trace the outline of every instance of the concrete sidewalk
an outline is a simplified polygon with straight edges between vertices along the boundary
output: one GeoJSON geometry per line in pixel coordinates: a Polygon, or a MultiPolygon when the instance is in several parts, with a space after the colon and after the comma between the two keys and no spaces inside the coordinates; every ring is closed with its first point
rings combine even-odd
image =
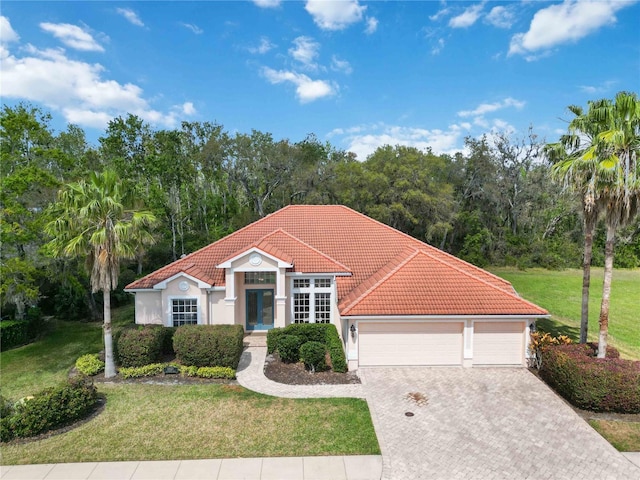
{"type": "Polygon", "coordinates": [[[71,463],[4,466],[0,466],[0,479],[5,480],[241,480],[379,480],[382,472],[382,460],[380,456],[332,456],[330,457],[290,457],[162,461],[71,463]]]}

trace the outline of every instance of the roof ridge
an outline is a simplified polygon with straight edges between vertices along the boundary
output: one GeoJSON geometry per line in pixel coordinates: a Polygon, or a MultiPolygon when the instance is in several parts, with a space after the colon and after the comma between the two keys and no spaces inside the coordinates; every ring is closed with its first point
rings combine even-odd
{"type": "MultiPolygon", "coordinates": [[[[415,249],[404,258],[386,273],[380,279],[376,281],[361,294],[356,296],[356,298],[343,308],[340,315],[347,315],[349,310],[350,310],[367,297],[375,290],[386,282],[390,278],[402,268],[419,253],[419,249],[415,249]]],[[[397,259],[409,249],[405,248],[402,252],[392,259],[386,264],[357,286],[352,292],[357,292],[358,287],[365,285],[369,280],[373,278],[397,259]]]]}
{"type": "Polygon", "coordinates": [[[321,256],[341,267],[345,269],[345,271],[352,272],[352,270],[341,262],[334,259],[325,253],[312,246],[290,233],[285,230],[281,227],[268,234],[261,238],[266,241],[266,238],[276,234],[276,233],[280,232],[321,256]]]}
{"type": "Polygon", "coordinates": [[[490,283],[483,279],[469,273],[460,268],[442,260],[433,255],[429,252],[420,250],[419,252],[448,267],[452,268],[468,277],[480,282],[492,288],[508,295],[515,299],[516,299],[529,305],[546,311],[546,309],[544,309],[523,298],[515,292],[515,290],[509,281],[507,283],[512,286],[512,290],[513,291],[506,291],[490,283]]]}
{"type": "Polygon", "coordinates": [[[439,253],[443,254],[448,257],[455,260],[457,262],[462,262],[468,265],[477,271],[480,271],[496,279],[502,283],[512,286],[510,282],[500,277],[455,256],[420,240],[406,233],[396,229],[384,223],[344,205],[335,205],[337,206],[350,211],[364,218],[365,219],[383,226],[385,229],[390,230],[394,233],[402,235],[415,243],[419,244],[423,248],[425,246],[432,250],[435,250],[439,253]]]}

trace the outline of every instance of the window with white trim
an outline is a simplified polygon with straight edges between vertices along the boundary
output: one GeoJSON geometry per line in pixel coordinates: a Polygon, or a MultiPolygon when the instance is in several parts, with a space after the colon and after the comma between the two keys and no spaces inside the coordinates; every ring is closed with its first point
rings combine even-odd
{"type": "Polygon", "coordinates": [[[331,323],[332,281],[331,277],[320,277],[318,278],[297,278],[293,279],[292,292],[293,296],[292,305],[292,318],[294,323],[331,323]]]}
{"type": "Polygon", "coordinates": [[[244,275],[244,282],[246,285],[267,284],[275,284],[276,280],[276,276],[275,272],[266,271],[262,272],[246,272],[244,275]]]}
{"type": "Polygon", "coordinates": [[[198,322],[198,302],[196,298],[181,298],[179,299],[172,299],[172,307],[171,314],[172,326],[176,327],[184,325],[197,324],[198,322]]]}

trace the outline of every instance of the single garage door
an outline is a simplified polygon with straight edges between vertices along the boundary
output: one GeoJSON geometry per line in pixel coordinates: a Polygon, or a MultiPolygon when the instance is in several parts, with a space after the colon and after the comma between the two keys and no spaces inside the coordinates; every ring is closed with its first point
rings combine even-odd
{"type": "Polygon", "coordinates": [[[428,322],[404,323],[400,321],[387,323],[359,322],[358,326],[359,336],[359,366],[401,366],[424,365],[458,365],[462,364],[463,340],[463,322],[458,322],[426,323],[428,322]]]}
{"type": "Polygon", "coordinates": [[[524,357],[524,332],[525,326],[524,322],[474,322],[473,350],[473,365],[522,365],[524,357]]]}

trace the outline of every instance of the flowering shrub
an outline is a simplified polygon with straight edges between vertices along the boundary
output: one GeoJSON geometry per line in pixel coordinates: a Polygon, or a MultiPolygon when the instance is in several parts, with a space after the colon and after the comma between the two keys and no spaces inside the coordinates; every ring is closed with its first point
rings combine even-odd
{"type": "Polygon", "coordinates": [[[540,370],[541,377],[560,394],[575,406],[586,410],[625,413],[640,413],[640,362],[617,358],[618,352],[612,349],[611,356],[601,359],[595,358],[595,349],[593,345],[573,344],[552,346],[545,349],[545,360],[540,370]]]}
{"type": "Polygon", "coordinates": [[[540,369],[542,365],[542,359],[544,351],[549,347],[555,345],[564,345],[571,344],[572,340],[566,335],[561,335],[557,337],[554,337],[548,333],[536,331],[530,334],[530,340],[529,349],[531,353],[530,361],[533,368],[540,369]]]}

